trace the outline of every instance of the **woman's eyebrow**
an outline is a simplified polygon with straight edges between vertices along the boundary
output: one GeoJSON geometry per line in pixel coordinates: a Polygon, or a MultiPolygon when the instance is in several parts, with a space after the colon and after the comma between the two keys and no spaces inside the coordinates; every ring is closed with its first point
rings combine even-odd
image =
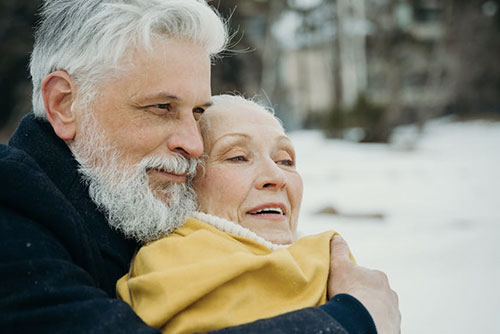
{"type": "Polygon", "coordinates": [[[281,141],[285,141],[291,143],[292,143],[291,139],[287,136],[286,135],[282,135],[277,138],[281,141]]]}
{"type": "Polygon", "coordinates": [[[283,145],[287,147],[288,148],[294,149],[293,143],[289,137],[285,135],[278,137],[278,141],[279,145],[283,145]]]}
{"type": "Polygon", "coordinates": [[[225,138],[235,138],[233,139],[227,139],[236,142],[241,141],[245,139],[249,139],[253,138],[249,135],[244,133],[227,133],[220,137],[215,140],[212,145],[213,147],[221,140],[225,138]]]}
{"type": "Polygon", "coordinates": [[[282,147],[281,148],[287,151],[295,158],[295,148],[292,141],[291,140],[288,136],[284,135],[279,137],[278,145],[282,147]]]}

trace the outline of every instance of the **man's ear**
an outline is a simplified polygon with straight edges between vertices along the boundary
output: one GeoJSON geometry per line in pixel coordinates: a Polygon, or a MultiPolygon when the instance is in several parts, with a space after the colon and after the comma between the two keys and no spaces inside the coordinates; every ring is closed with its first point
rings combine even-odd
{"type": "Polygon", "coordinates": [[[76,85],[74,80],[69,74],[64,71],[55,71],[48,75],[42,82],[41,86],[43,99],[48,120],[58,137],[65,141],[69,141],[75,138],[77,129],[76,114],[72,107],[76,96],[76,85]]]}

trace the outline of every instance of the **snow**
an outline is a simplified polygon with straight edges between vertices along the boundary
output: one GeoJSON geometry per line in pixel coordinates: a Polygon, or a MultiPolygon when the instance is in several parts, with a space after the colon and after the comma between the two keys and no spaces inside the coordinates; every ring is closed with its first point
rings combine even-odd
{"type": "Polygon", "coordinates": [[[333,229],[341,233],[348,242],[357,261],[361,265],[387,272],[392,287],[399,294],[403,334],[483,333],[500,333],[500,320],[496,318],[500,310],[500,122],[477,121],[456,122],[451,119],[441,119],[427,123],[422,135],[412,126],[399,128],[396,132],[392,144],[361,144],[326,139],[317,131],[301,131],[289,133],[296,146],[299,170],[303,177],[305,187],[299,229],[305,235],[333,229]],[[334,207],[341,215],[316,214],[325,207],[334,207]]]}

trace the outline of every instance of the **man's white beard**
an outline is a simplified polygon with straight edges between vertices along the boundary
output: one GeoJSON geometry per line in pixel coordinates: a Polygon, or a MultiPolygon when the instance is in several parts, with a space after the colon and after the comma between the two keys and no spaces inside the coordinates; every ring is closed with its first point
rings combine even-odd
{"type": "Polygon", "coordinates": [[[182,226],[186,216],[197,208],[196,194],[192,186],[192,180],[196,172],[198,159],[188,159],[178,154],[171,157],[147,157],[135,166],[126,163],[122,153],[111,145],[92,114],[88,112],[82,123],[82,128],[86,131],[85,138],[80,138],[79,143],[74,143],[69,146],[80,166],[79,171],[88,185],[90,197],[106,215],[109,225],[122,232],[126,237],[135,239],[139,242],[144,243],[157,239],[170,233],[175,229],[182,226]],[[161,189],[154,190],[162,198],[168,198],[168,203],[157,198],[149,186],[147,169],[157,169],[181,174],[186,173],[188,178],[185,183],[170,183],[161,189]]]}

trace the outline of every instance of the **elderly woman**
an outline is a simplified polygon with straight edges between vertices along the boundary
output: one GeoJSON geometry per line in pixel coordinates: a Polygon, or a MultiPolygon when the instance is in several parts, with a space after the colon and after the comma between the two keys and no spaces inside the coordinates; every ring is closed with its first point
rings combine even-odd
{"type": "Polygon", "coordinates": [[[169,333],[204,332],[269,317],[305,307],[324,304],[327,300],[327,281],[329,272],[330,242],[334,231],[297,239],[297,224],[303,189],[301,175],[297,172],[294,148],[279,121],[266,109],[255,103],[236,96],[223,95],[214,98],[214,104],[201,119],[201,128],[205,146],[205,163],[194,182],[199,201],[199,210],[172,234],[142,247],[132,263],[129,275],[122,278],[117,285],[118,295],[130,304],[144,321],[169,333]]]}

